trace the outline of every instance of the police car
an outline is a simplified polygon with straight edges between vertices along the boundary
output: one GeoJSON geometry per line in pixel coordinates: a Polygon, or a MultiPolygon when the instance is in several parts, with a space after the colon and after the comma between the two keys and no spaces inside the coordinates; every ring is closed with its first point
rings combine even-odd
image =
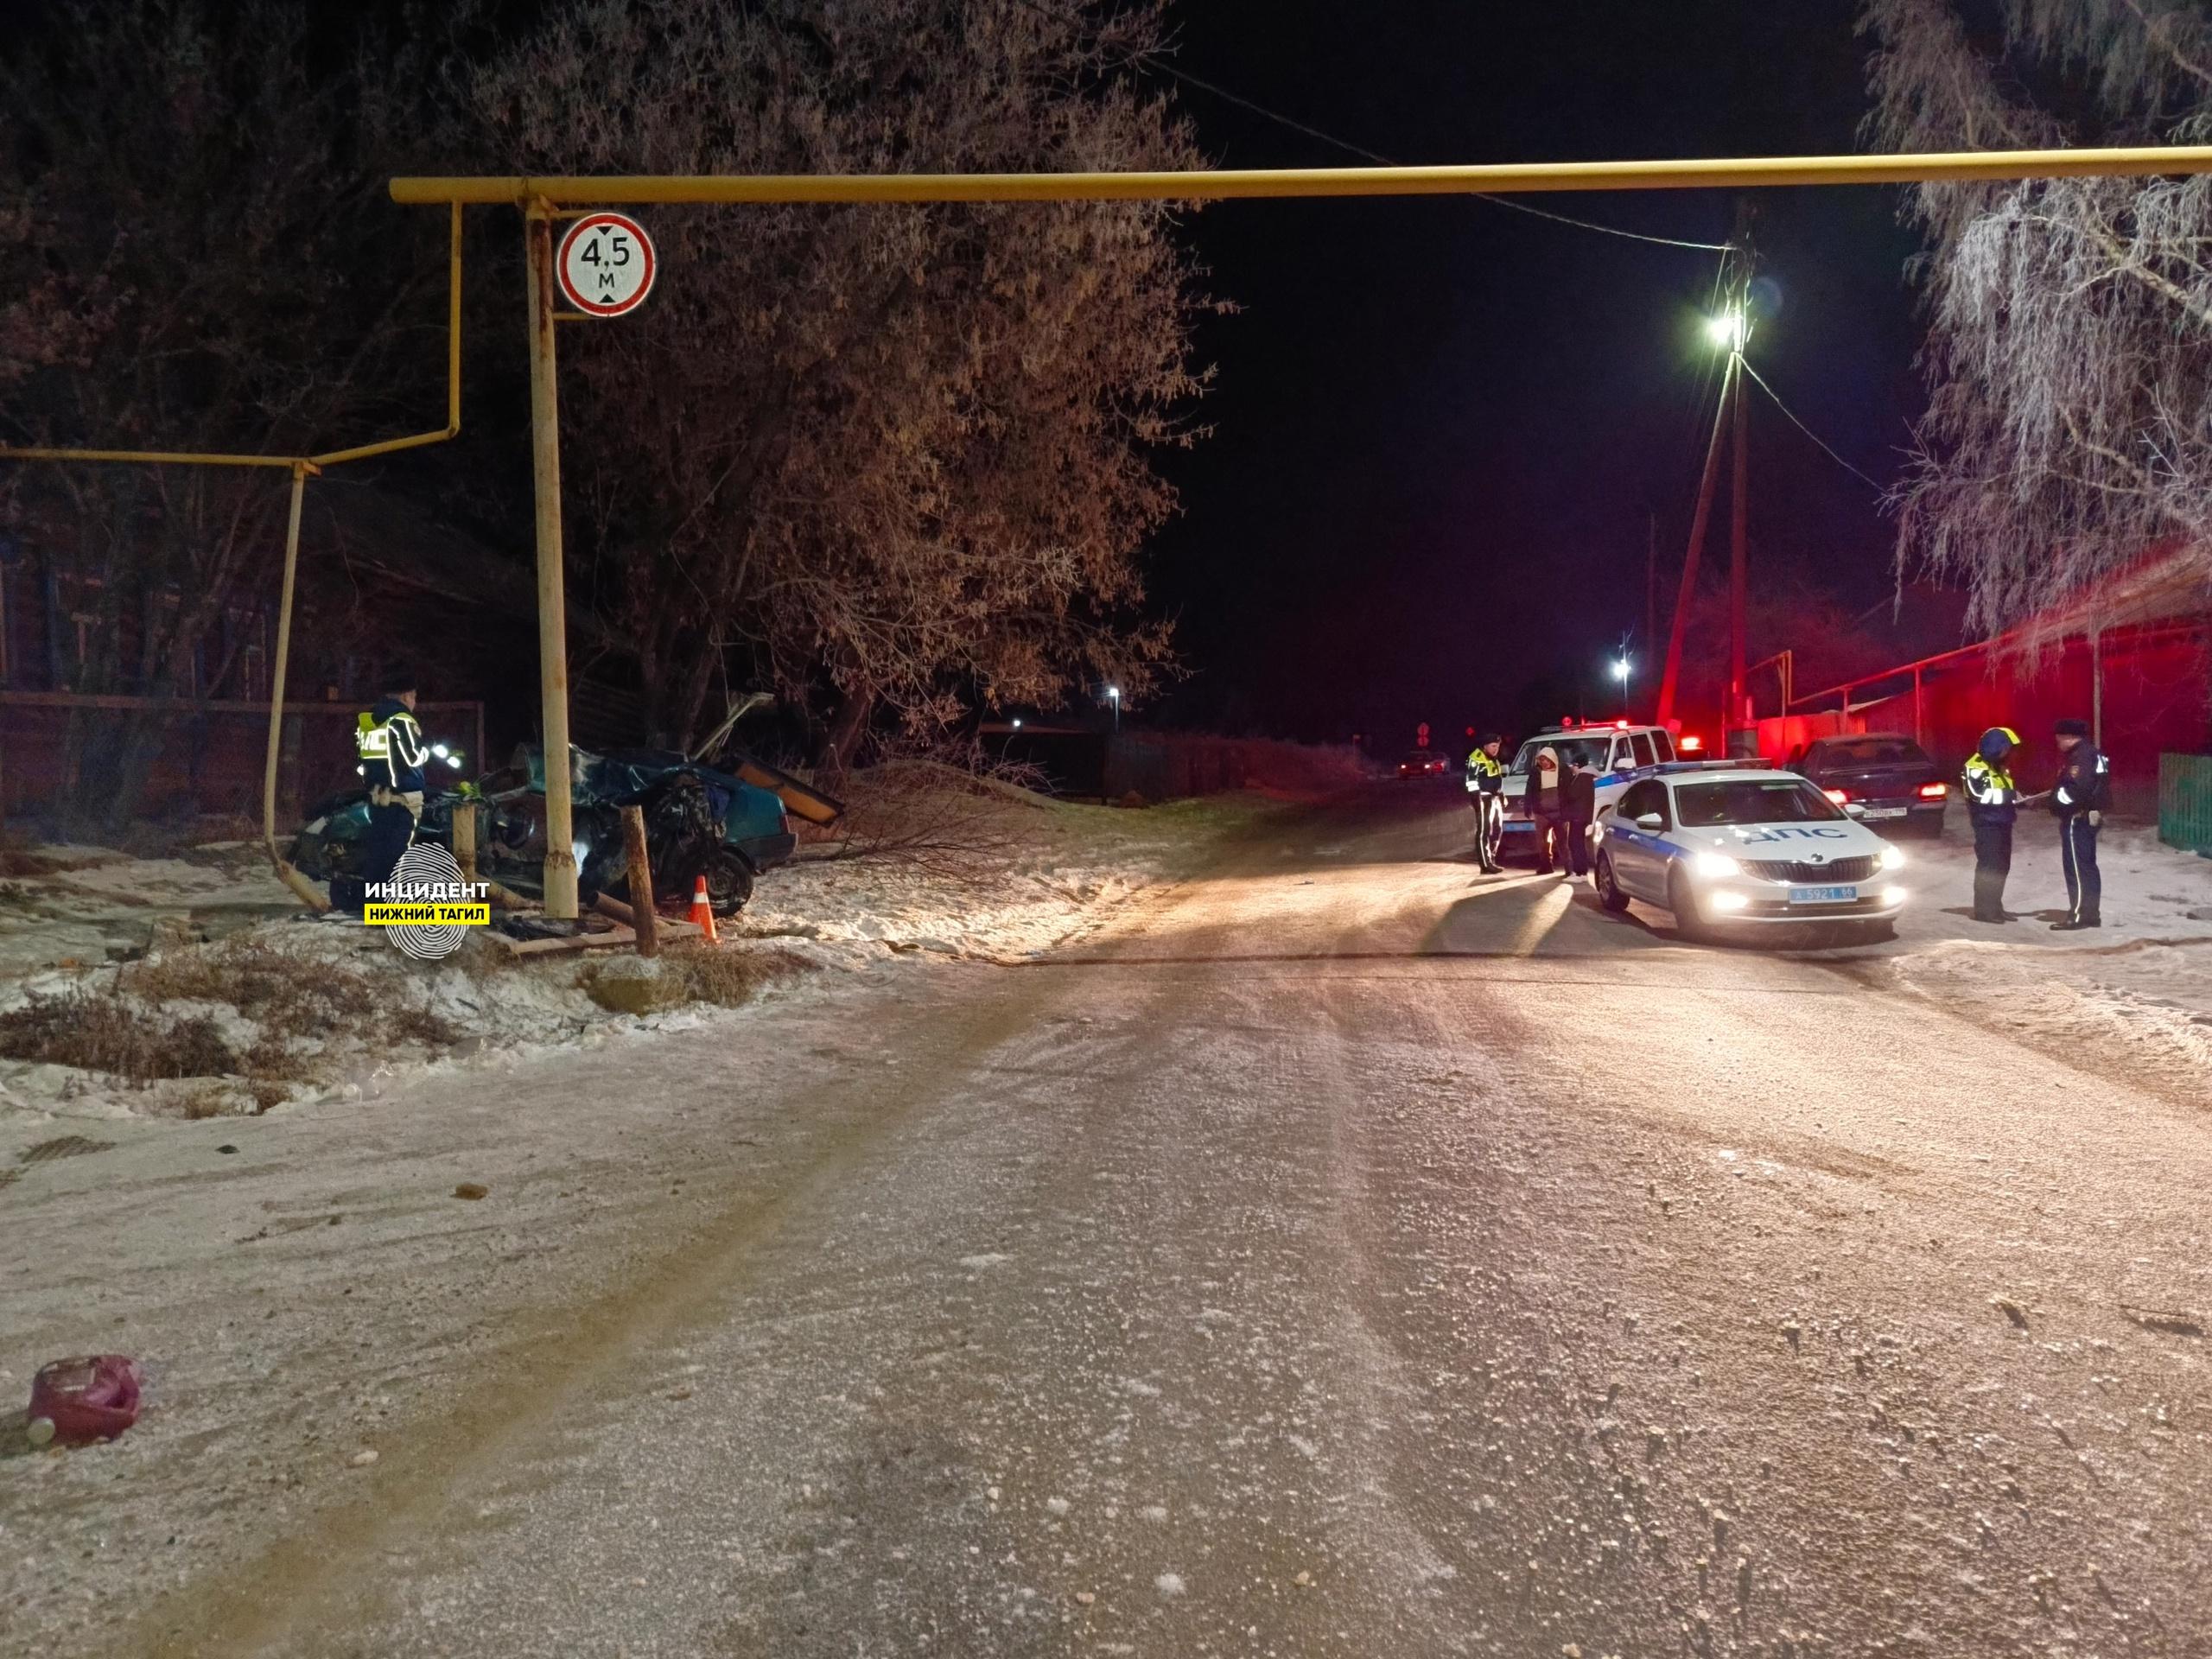
{"type": "Polygon", "coordinates": [[[1798,774],[1736,762],[1667,766],[1632,782],[1598,818],[1593,878],[1603,906],[1618,913],[1635,899],[1668,908],[1686,934],[1721,928],[1849,922],[1886,933],[1910,896],[1898,880],[1905,856],[1798,774]]]}
{"type": "MultiPolygon", "coordinates": [[[[1554,749],[1562,767],[1586,766],[1596,773],[1596,809],[1602,813],[1635,779],[1650,774],[1656,767],[1699,753],[1702,743],[1694,735],[1678,740],[1665,728],[1619,721],[1580,724],[1567,721],[1528,738],[1511,760],[1502,781],[1505,851],[1515,850],[1514,836],[1532,837],[1535,824],[1526,804],[1526,793],[1537,753],[1547,746],[1554,749]]],[[[1478,785],[1471,772],[1465,785],[1471,794],[1478,785]]],[[[1519,844],[1523,851],[1532,843],[1525,840],[1519,844]]]]}

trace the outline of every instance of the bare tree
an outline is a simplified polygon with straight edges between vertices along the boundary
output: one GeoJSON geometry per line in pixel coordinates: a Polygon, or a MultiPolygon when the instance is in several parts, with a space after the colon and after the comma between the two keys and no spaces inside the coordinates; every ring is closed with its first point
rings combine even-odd
{"type": "MultiPolygon", "coordinates": [[[[287,454],[338,445],[402,420],[429,423],[405,394],[429,381],[436,306],[413,303],[441,267],[403,216],[372,209],[425,71],[415,50],[368,39],[280,0],[69,0],[0,48],[0,261],[18,276],[0,302],[0,429],[10,442],[97,448],[287,454]]],[[[220,694],[252,635],[234,622],[272,590],[289,480],[281,470],[72,466],[6,469],[10,509],[85,626],[61,669],[77,691],[220,694]]],[[[82,815],[118,824],[133,814],[161,724],[147,715],[72,728],[70,769],[82,815]]]]}
{"type": "MultiPolygon", "coordinates": [[[[764,681],[826,713],[836,760],[848,762],[873,709],[887,705],[918,733],[943,725],[975,702],[1052,702],[1079,680],[1112,678],[1140,691],[1166,658],[1166,629],[1137,620],[1139,546],[1173,505],[1146,451],[1195,435],[1183,413],[1204,381],[1189,364],[1194,271],[1173,236],[1178,211],[1160,203],[1025,206],[664,208],[651,216],[663,261],[652,301],[631,319],[563,334],[565,459],[583,509],[571,516],[582,586],[635,639],[652,726],[664,742],[691,736],[721,682],[764,681]]],[[[1103,25],[1064,0],[775,0],[743,9],[673,0],[570,0],[517,50],[475,76],[470,102],[518,172],[772,173],[1185,167],[1199,160],[1185,127],[1112,68],[1157,39],[1156,13],[1144,3],[1103,25]]]]}
{"type": "MultiPolygon", "coordinates": [[[[1927,232],[1929,250],[1915,268],[1925,288],[1931,328],[1923,358],[1932,393],[1915,465],[1900,491],[1902,568],[1916,565],[1968,584],[1972,622],[1991,632],[2017,623],[2164,543],[2212,550],[2212,179],[2200,176],[1924,185],[1909,193],[1907,215],[1927,232]]],[[[1996,34],[1977,40],[1949,0],[1867,0],[1861,27],[1876,39],[1867,136],[1879,148],[1901,150],[2204,142],[2212,136],[2212,18],[2196,0],[2000,0],[1996,34]]]]}

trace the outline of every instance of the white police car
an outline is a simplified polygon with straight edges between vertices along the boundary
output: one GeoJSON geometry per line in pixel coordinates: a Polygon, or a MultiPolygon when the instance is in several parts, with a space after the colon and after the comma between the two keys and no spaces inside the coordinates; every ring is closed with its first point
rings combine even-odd
{"type": "Polygon", "coordinates": [[[1634,899],[1668,908],[1687,934],[1723,927],[1848,922],[1885,934],[1909,898],[1898,878],[1905,856],[1798,774],[1740,764],[1707,763],[1673,767],[1635,781],[1598,817],[1593,880],[1605,908],[1619,912],[1634,899]]]}
{"type": "MultiPolygon", "coordinates": [[[[1533,844],[1535,824],[1525,797],[1539,751],[1549,747],[1561,767],[1583,767],[1596,774],[1594,791],[1597,810],[1601,812],[1634,778],[1701,749],[1700,739],[1692,736],[1678,741],[1666,728],[1618,721],[1553,726],[1526,740],[1508,765],[1502,783],[1503,849],[1525,851],[1533,844]]],[[[1465,785],[1470,795],[1478,788],[1477,777],[1471,772],[1465,785]]]]}

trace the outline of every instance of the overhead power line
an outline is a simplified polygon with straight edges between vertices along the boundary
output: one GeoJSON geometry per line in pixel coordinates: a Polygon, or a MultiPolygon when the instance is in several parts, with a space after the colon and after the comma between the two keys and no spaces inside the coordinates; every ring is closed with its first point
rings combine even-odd
{"type": "MultiPolygon", "coordinates": [[[[1201,90],[1257,116],[1383,167],[1402,165],[1392,157],[1339,137],[1265,106],[1208,80],[1185,72],[1154,52],[1135,54],[1134,60],[1190,86],[1201,90]]],[[[1649,235],[1536,207],[1506,196],[1477,192],[1470,194],[1475,200],[1560,224],[1647,244],[1702,251],[1727,253],[1732,245],[1649,235]]]]}
{"type": "Polygon", "coordinates": [[[1743,365],[1752,379],[1788,419],[1817,447],[1839,465],[1881,494],[1888,494],[1887,488],[1847,461],[1815,433],[1788,407],[1758,372],[1745,360],[1743,365]]]}

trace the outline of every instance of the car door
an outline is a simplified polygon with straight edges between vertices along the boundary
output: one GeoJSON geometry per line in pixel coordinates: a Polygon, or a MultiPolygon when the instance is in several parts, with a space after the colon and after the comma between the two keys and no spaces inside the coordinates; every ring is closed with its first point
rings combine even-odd
{"type": "Polygon", "coordinates": [[[1644,779],[1632,785],[1621,794],[1608,827],[1606,847],[1617,883],[1633,896],[1649,899],[1652,894],[1652,871],[1659,858],[1655,836],[1637,825],[1636,819],[1643,813],[1658,812],[1665,820],[1664,787],[1656,779],[1644,779]]]}

